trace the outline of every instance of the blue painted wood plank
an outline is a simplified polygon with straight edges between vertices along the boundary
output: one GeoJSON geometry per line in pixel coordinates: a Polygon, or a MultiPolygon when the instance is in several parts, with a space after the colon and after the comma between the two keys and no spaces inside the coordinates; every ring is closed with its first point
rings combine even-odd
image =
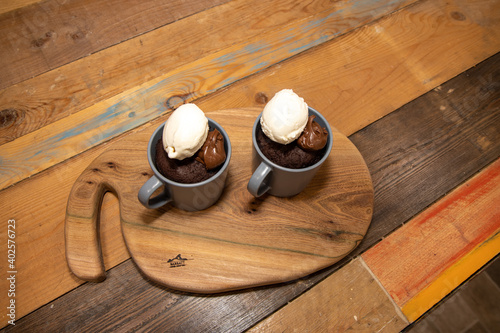
{"type": "MultiPolygon", "coordinates": [[[[4,188],[121,134],[160,116],[171,110],[167,101],[175,97],[178,101],[189,102],[210,94],[235,82],[316,46],[331,40],[356,28],[378,19],[414,2],[409,0],[391,1],[347,1],[342,8],[336,8],[316,14],[309,19],[291,23],[286,26],[217,52],[206,57],[185,65],[160,77],[111,98],[3,145],[0,148],[0,189],[4,188]]],[[[221,109],[227,108],[222,104],[221,109]]]]}

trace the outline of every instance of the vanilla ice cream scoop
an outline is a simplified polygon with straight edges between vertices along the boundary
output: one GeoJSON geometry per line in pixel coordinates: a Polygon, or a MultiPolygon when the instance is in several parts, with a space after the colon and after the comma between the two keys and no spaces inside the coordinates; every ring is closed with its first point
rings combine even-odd
{"type": "Polygon", "coordinates": [[[306,125],[308,120],[308,106],[303,99],[296,94],[290,89],[285,89],[278,92],[265,106],[260,121],[262,130],[267,137],[273,141],[282,144],[287,144],[294,141],[300,136],[306,125]]]}
{"type": "Polygon", "coordinates": [[[181,106],[174,111],[168,119],[165,124],[163,132],[163,144],[169,158],[181,160],[193,156],[203,145],[207,137],[209,129],[208,120],[203,111],[194,104],[189,103],[181,106]]]}

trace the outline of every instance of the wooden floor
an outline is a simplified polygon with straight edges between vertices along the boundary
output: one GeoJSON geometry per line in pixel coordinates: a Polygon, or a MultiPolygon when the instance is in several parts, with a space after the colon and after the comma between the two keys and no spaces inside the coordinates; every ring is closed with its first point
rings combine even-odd
{"type": "Polygon", "coordinates": [[[493,333],[500,331],[500,257],[498,257],[486,266],[483,270],[461,286],[454,292],[443,300],[440,304],[433,308],[420,319],[416,322],[406,328],[403,332],[412,333],[493,333]]]}
{"type": "MultiPolygon", "coordinates": [[[[5,0],[0,3],[0,332],[494,332],[498,325],[498,254],[500,253],[500,0],[5,0]],[[356,192],[328,192],[316,209],[332,217],[322,232],[305,226],[297,231],[336,246],[356,245],[355,249],[338,262],[295,280],[215,294],[197,294],[170,288],[147,279],[124,243],[122,223],[138,223],[121,209],[122,192],[113,192],[108,182],[111,177],[99,177],[99,188],[110,191],[94,192],[102,210],[90,216],[99,220],[99,227],[90,235],[98,239],[107,279],[93,283],[78,278],[66,263],[65,221],[71,188],[90,164],[128,142],[143,143],[147,135],[169,118],[171,112],[183,103],[193,102],[229,127],[254,116],[279,89],[292,89],[353,144],[368,167],[374,190],[373,209],[364,208],[356,192]],[[341,232],[341,223],[332,216],[371,215],[370,226],[361,241],[341,232]],[[13,244],[9,225],[15,223],[15,259],[8,259],[7,244],[13,244]],[[228,110],[247,110],[244,117],[232,122],[235,114],[228,110]],[[5,311],[12,302],[16,310],[5,311]],[[6,278],[15,275],[15,283],[6,278]]],[[[221,216],[229,231],[237,235],[238,225],[230,225],[235,212],[258,215],[264,197],[242,206],[230,205],[232,198],[223,197],[221,206],[230,208],[221,216]]],[[[108,161],[105,170],[114,176],[130,168],[129,159],[108,161]]],[[[229,175],[240,174],[240,185],[245,183],[251,172],[232,172],[234,166],[245,164],[243,158],[230,166],[229,175]]],[[[178,214],[172,206],[147,212],[147,216],[178,214]]],[[[158,243],[172,241],[171,235],[158,227],[158,243]]],[[[214,274],[226,268],[224,260],[216,262],[214,274]]],[[[123,187],[140,178],[123,177],[123,187]]],[[[223,241],[212,236],[215,250],[223,241]]],[[[354,182],[339,182],[339,190],[354,182]]],[[[136,176],[145,177],[150,174],[150,169],[136,176]]],[[[257,247],[257,239],[245,245],[257,247]]],[[[135,199],[134,189],[125,193],[135,199]]],[[[173,259],[178,253],[164,254],[173,259]]]]}

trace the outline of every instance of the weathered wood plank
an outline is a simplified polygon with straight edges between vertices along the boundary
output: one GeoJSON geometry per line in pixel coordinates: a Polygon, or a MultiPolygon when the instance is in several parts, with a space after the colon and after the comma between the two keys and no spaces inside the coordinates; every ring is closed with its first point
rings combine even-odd
{"type": "Polygon", "coordinates": [[[484,327],[494,332],[496,330],[500,327],[500,304],[497,299],[500,299],[500,289],[487,274],[482,274],[474,278],[474,285],[470,284],[463,287],[461,291],[461,294],[463,298],[470,306],[477,317],[484,327]]]}
{"type": "MultiPolygon", "coordinates": [[[[2,158],[0,187],[4,188],[28,176],[43,170],[70,157],[155,118],[169,110],[171,100],[180,99],[185,101],[197,98],[211,93],[257,71],[269,65],[334,37],[341,31],[346,31],[364,22],[365,18],[355,19],[346,26],[338,27],[337,23],[343,16],[342,12],[322,12],[315,16],[314,20],[300,21],[296,25],[288,26],[275,30],[264,36],[259,36],[243,43],[235,45],[175,69],[140,86],[93,105],[84,110],[2,145],[2,158]],[[22,165],[18,164],[19,159],[24,161],[22,165]],[[330,24],[332,30],[325,30],[330,24]]],[[[356,6],[358,15],[368,10],[363,6],[356,6]]],[[[372,9],[385,13],[382,7],[372,9]]],[[[224,103],[223,109],[229,107],[224,103]]]]}
{"type": "MultiPolygon", "coordinates": [[[[350,52],[350,61],[340,58],[339,50],[353,43],[348,37],[335,40],[321,49],[324,57],[308,62],[301,57],[299,64],[289,71],[282,70],[282,64],[259,75],[254,82],[261,82],[261,77],[272,76],[271,70],[280,69],[281,76],[273,77],[270,81],[281,86],[296,87],[296,82],[313,81],[318,85],[324,84],[325,90],[319,89],[311,84],[299,91],[302,96],[316,96],[319,103],[313,104],[316,109],[328,110],[334,107],[347,109],[344,116],[333,112],[330,120],[339,128],[359,129],[419,95],[435,85],[458,73],[498,48],[493,39],[494,32],[472,21],[465,24],[457,21],[446,13],[451,5],[427,2],[412,7],[371,26],[368,34],[371,42],[362,43],[369,48],[360,53],[350,52]],[[425,74],[428,79],[422,80],[423,70],[416,76],[414,68],[407,66],[410,61],[430,70],[425,74]],[[460,41],[458,49],[441,46],[451,36],[456,36],[460,41]],[[406,20],[411,20],[417,28],[401,32],[400,24],[407,25],[406,20]],[[369,81],[353,80],[353,75],[357,78],[364,78],[369,81]],[[432,25],[427,24],[434,17],[438,17],[432,25]],[[332,72],[339,80],[331,81],[332,72]],[[427,34],[423,34],[430,26],[433,30],[427,34]],[[355,64],[360,67],[351,68],[349,64],[355,64]],[[393,64],[387,65],[389,59],[394,60],[393,64]],[[287,79],[276,82],[279,77],[287,79]]],[[[179,68],[145,84],[133,91],[127,91],[2,146],[4,153],[2,186],[5,187],[123,132],[152,119],[168,109],[166,101],[181,96],[186,101],[208,94],[253,72],[268,60],[272,62],[277,61],[274,57],[280,55],[287,57],[286,46],[293,53],[296,49],[291,45],[304,44],[310,37],[315,44],[319,36],[310,36],[302,38],[291,37],[282,48],[276,48],[282,41],[283,35],[277,30],[264,39],[250,40],[242,50],[243,45],[236,45],[179,68]],[[266,40],[273,46],[274,53],[264,44],[266,40]],[[19,160],[25,160],[22,166],[17,165],[19,160]],[[221,71],[218,65],[224,65],[225,70],[221,71]],[[198,74],[193,77],[193,70],[198,74]]],[[[240,96],[248,89],[244,89],[238,94],[228,96],[223,107],[238,107],[249,99],[233,99],[240,96]]],[[[323,27],[319,28],[315,26],[313,30],[322,35],[323,27]]],[[[281,32],[287,35],[300,27],[281,32]]],[[[314,102],[316,98],[309,98],[310,103],[314,102]]],[[[363,27],[362,31],[366,32],[369,27],[363,27]]]]}
{"type": "MultiPolygon", "coordinates": [[[[418,190],[410,193],[425,193],[430,195],[429,200],[432,200],[432,192],[437,193],[439,195],[447,191],[442,189],[445,185],[443,183],[446,177],[454,177],[453,179],[458,182],[472,172],[485,163],[497,152],[495,144],[499,140],[495,136],[494,129],[486,127],[482,127],[477,130],[466,131],[467,136],[461,138],[466,144],[468,139],[472,144],[464,146],[460,149],[464,149],[460,153],[456,152],[448,153],[445,157],[453,161],[453,159],[460,159],[463,153],[463,161],[467,162],[459,165],[459,169],[451,169],[452,175],[447,169],[443,169],[440,164],[436,162],[435,164],[430,167],[435,168],[427,175],[428,179],[434,179],[428,176],[434,174],[440,170],[446,170],[444,178],[437,182],[437,188],[434,181],[422,182],[419,182],[418,190]],[[482,132],[491,133],[484,137],[474,137],[474,135],[482,132]],[[430,187],[433,190],[429,193],[426,193],[430,187]]],[[[41,192],[60,199],[55,200],[54,206],[47,206],[43,208],[53,213],[53,215],[49,214],[44,215],[47,224],[53,225],[54,221],[61,221],[60,217],[64,210],[59,208],[64,206],[65,199],[68,193],[64,190],[74,182],[69,178],[67,179],[67,183],[63,181],[58,182],[60,175],[71,174],[74,172],[75,177],[79,173],[75,165],[70,163],[58,166],[53,171],[45,173],[42,178],[37,177],[34,179],[42,179],[42,181],[30,183],[33,179],[29,180],[22,186],[27,196],[26,201],[41,200],[29,195],[34,188],[41,189],[46,188],[50,192],[41,192]],[[47,186],[54,182],[54,180],[63,187],[57,189],[57,186],[47,186]]],[[[482,113],[485,107],[487,109],[493,107],[492,101],[498,100],[495,90],[495,82],[498,82],[497,76],[496,72],[492,73],[493,77],[490,77],[488,70],[479,73],[484,76],[486,80],[481,80],[482,76],[476,76],[478,75],[476,71],[467,74],[471,76],[471,80],[475,80],[479,82],[460,81],[456,86],[443,86],[441,93],[444,96],[448,95],[449,90],[465,85],[464,92],[468,89],[473,91],[473,95],[464,95],[458,96],[455,103],[458,105],[462,104],[471,105],[478,105],[482,113]],[[482,83],[485,85],[480,85],[482,89],[475,87],[482,83]]],[[[413,214],[414,210],[418,210],[426,202],[422,200],[421,194],[407,197],[417,204],[415,205],[411,204],[405,205],[397,204],[396,201],[390,209],[385,210],[383,206],[380,209],[387,212],[388,220],[391,224],[391,227],[397,225],[413,214]]],[[[441,123],[431,119],[430,122],[434,123],[436,127],[443,126],[449,123],[446,127],[454,130],[452,135],[455,135],[464,129],[464,127],[459,127],[467,124],[462,124],[454,113],[459,111],[452,108],[448,108],[446,113],[439,114],[437,119],[441,118],[441,123]],[[449,122],[455,119],[458,123],[449,122]],[[458,124],[456,128],[454,124],[458,124]]],[[[35,222],[38,220],[34,219],[33,211],[20,205],[15,216],[20,216],[20,219],[28,230],[33,229],[29,232],[32,233],[37,229],[35,222]],[[27,223],[32,222],[34,227],[28,227],[27,223]]],[[[373,146],[365,145],[365,149],[364,153],[365,158],[370,157],[371,162],[381,165],[384,163],[393,163],[404,166],[404,161],[391,160],[385,161],[378,156],[382,152],[373,146]],[[375,149],[371,157],[369,153],[373,149],[375,149]]],[[[231,96],[237,95],[241,86],[236,85],[231,87],[221,94],[216,94],[217,98],[210,98],[209,100],[205,100],[203,105],[211,105],[208,103],[215,103],[212,105],[217,105],[217,103],[222,103],[231,96]]],[[[381,130],[379,128],[369,135],[377,142],[380,141],[385,143],[387,145],[391,143],[394,135],[403,137],[405,135],[395,134],[393,132],[381,130]]],[[[428,135],[433,133],[431,132],[427,133],[423,133],[423,137],[418,137],[403,143],[401,147],[391,147],[395,151],[415,148],[415,142],[428,140],[428,143],[441,136],[434,137],[428,135]]],[[[404,182],[398,182],[396,187],[391,183],[387,184],[387,187],[400,188],[402,188],[401,194],[411,190],[413,180],[410,176],[409,169],[405,168],[404,182]]],[[[412,127],[404,127],[401,120],[390,118],[387,118],[394,122],[389,127],[398,127],[402,128],[401,134],[405,134],[412,131],[412,127]]],[[[12,191],[6,191],[1,202],[6,202],[13,203],[19,200],[16,199],[23,196],[12,196],[12,191]]],[[[440,100],[436,100],[436,103],[427,103],[419,104],[416,108],[417,110],[421,108],[438,109],[440,105],[440,100]]],[[[280,75],[279,72],[271,72],[264,75],[256,77],[262,85],[266,85],[266,80],[273,76],[280,75]]],[[[82,171],[92,158],[90,152],[82,156],[82,161],[78,161],[82,171]]],[[[382,224],[376,224],[375,230],[379,233],[371,238],[374,242],[379,237],[383,236],[387,230],[381,228],[382,224]]],[[[51,254],[46,256],[49,259],[62,258],[63,254],[56,247],[52,249],[51,254]]],[[[313,99],[312,105],[323,102],[318,97],[328,95],[328,91],[324,90],[316,95],[312,95],[313,99]]],[[[379,180],[385,178],[378,167],[375,167],[379,180]]],[[[40,230],[41,234],[34,238],[42,237],[46,237],[47,229],[40,230]]],[[[29,288],[25,288],[25,290],[30,291],[37,295],[42,295],[45,291],[39,293],[29,288]]],[[[270,88],[270,92],[280,88],[279,84],[270,88]]],[[[40,207],[46,204],[39,201],[33,205],[40,207]]],[[[433,98],[441,98],[435,95],[439,92],[433,92],[429,95],[433,98]]],[[[391,151],[386,151],[384,156],[392,157],[391,151]]],[[[351,137],[358,146],[361,142],[355,140],[358,136],[351,137]]],[[[6,210],[4,214],[9,215],[15,210],[6,210]]],[[[285,69],[293,68],[293,64],[282,64],[291,67],[285,67],[285,69]]],[[[307,89],[304,87],[308,86],[306,81],[303,87],[298,86],[301,89],[307,89]]],[[[440,156],[444,153],[438,151],[435,156],[440,156]]],[[[50,231],[59,232],[61,229],[56,228],[50,231]]],[[[381,221],[381,214],[374,220],[381,221]]],[[[250,92],[249,96],[253,99],[254,93],[250,92]]],[[[392,174],[393,170],[389,170],[387,175],[392,174]]],[[[437,140],[442,144],[444,139],[441,137],[441,140],[437,140]]],[[[49,279],[49,276],[44,276],[43,279],[49,279]]],[[[59,292],[65,288],[62,288],[55,291],[59,292]]],[[[423,162],[417,159],[417,164],[423,162]]],[[[37,285],[37,283],[32,283],[31,286],[37,285]]],[[[110,243],[105,241],[106,244],[113,244],[113,242],[110,243]]],[[[473,126],[477,126],[477,123],[470,125],[473,126]]],[[[379,197],[378,201],[384,198],[383,197],[379,197]]],[[[453,182],[450,182],[450,186],[453,186],[453,182]]],[[[471,118],[475,119],[478,114],[471,118]]],[[[248,79],[246,82],[252,84],[248,79]]],[[[466,113],[465,118],[469,117],[466,113]]],[[[425,119],[425,115],[418,115],[424,117],[425,119]]],[[[308,96],[304,97],[309,100],[308,96]]],[[[451,162],[442,162],[445,163],[453,163],[451,162]]],[[[486,67],[478,67],[482,69],[486,67]]],[[[117,230],[119,235],[119,227],[117,230]]],[[[18,202],[21,204],[22,200],[18,202]]],[[[425,162],[424,165],[428,166],[425,162]]],[[[249,99],[247,96],[247,102],[249,99]]],[[[105,149],[101,147],[100,149],[105,149]]]]}
{"type": "MultiPolygon", "coordinates": [[[[125,91],[217,51],[239,43],[241,49],[258,54],[258,44],[252,50],[252,44],[245,45],[249,38],[266,34],[270,30],[291,28],[302,22],[311,22],[312,26],[320,24],[327,30],[326,37],[343,32],[353,25],[360,25],[377,19],[416,0],[403,0],[383,5],[378,2],[365,1],[360,3],[356,10],[349,10],[350,3],[340,3],[333,6],[329,1],[319,0],[305,2],[298,0],[281,0],[270,2],[242,0],[236,0],[204,11],[93,54],[5,89],[0,94],[0,119],[4,118],[0,127],[0,144],[7,142],[125,91]],[[332,13],[332,20],[327,24],[321,21],[321,12],[332,13]],[[261,13],[273,12],[272,20],[262,18],[261,13]]],[[[164,101],[171,97],[170,103],[173,107],[184,99],[193,98],[189,93],[197,87],[187,87],[181,82],[179,96],[165,96],[164,101]]],[[[255,71],[280,60],[276,59],[267,64],[263,62],[256,65],[255,71]]],[[[198,79],[190,76],[185,80],[190,80],[196,86],[198,79]]],[[[308,28],[296,33],[301,36],[308,28]]],[[[283,38],[287,38],[287,33],[283,33],[283,38]]],[[[229,79],[222,75],[221,80],[229,79]]]]}
{"type": "MultiPolygon", "coordinates": [[[[497,55],[421,97],[350,137],[365,158],[372,173],[376,193],[393,192],[376,196],[374,217],[367,235],[354,255],[364,250],[495,159],[500,155],[498,79],[500,74],[500,55],[497,55]],[[416,132],[413,125],[415,121],[424,124],[416,132]],[[466,105],[475,105],[474,109],[462,109],[466,105]],[[396,157],[406,151],[400,160],[396,157]],[[484,136],[477,140],[478,132],[484,136]],[[454,116],[461,112],[462,117],[454,116]],[[385,212],[382,216],[377,211],[385,212]]],[[[108,279],[101,284],[87,284],[20,320],[16,325],[19,329],[47,325],[48,330],[57,330],[73,323],[83,328],[88,327],[109,328],[115,325],[139,325],[143,327],[160,327],[174,331],[216,330],[229,331],[242,331],[268,315],[338,268],[337,266],[291,284],[249,290],[242,293],[232,293],[206,298],[172,292],[161,288],[155,288],[142,278],[132,262],[129,261],[108,273],[108,279]],[[127,290],[127,296],[133,304],[116,301],[112,293],[105,300],[100,290],[113,290],[117,283],[127,290]],[[65,313],[51,310],[52,304],[58,308],[81,309],[77,316],[67,317],[65,313]],[[127,284],[115,281],[114,277],[127,276],[127,284]],[[110,314],[102,313],[102,308],[114,309],[110,314]],[[82,299],[88,299],[88,304],[78,304],[82,299]],[[150,304],[152,298],[158,303],[150,304]],[[93,319],[86,322],[86,316],[93,319]]],[[[51,225],[64,219],[64,210],[60,209],[67,197],[70,188],[77,176],[98,153],[108,147],[100,147],[81,154],[80,159],[72,159],[0,193],[0,203],[9,198],[16,198],[14,208],[5,213],[17,217],[37,240],[54,233],[60,244],[46,249],[39,242],[37,249],[47,254],[42,257],[19,257],[25,267],[31,266],[30,260],[42,261],[52,265],[58,260],[64,262],[64,254],[58,250],[62,247],[63,232],[61,224],[49,231],[37,229],[31,209],[24,209],[23,200],[30,200],[34,206],[47,204],[39,198],[51,194],[53,203],[44,207],[48,215],[42,217],[51,225]],[[39,197],[34,197],[29,193],[34,187],[41,190],[39,197]],[[54,188],[46,186],[55,182],[54,188]]],[[[61,272],[39,275],[37,283],[29,282],[34,273],[29,272],[19,281],[25,281],[31,288],[21,288],[30,294],[19,295],[19,300],[32,300],[31,308],[43,305],[71,287],[72,279],[61,272]],[[49,289],[36,287],[58,277],[58,285],[49,289]],[[36,300],[30,295],[38,295],[36,300]]],[[[105,265],[120,263],[117,250],[105,258],[105,265]]],[[[217,93],[221,100],[235,92],[231,87],[224,92],[217,93]]],[[[103,246],[113,246],[113,239],[102,237],[103,246]]],[[[117,223],[113,228],[115,234],[121,234],[117,223]]],[[[154,128],[160,123],[160,119],[150,124],[154,128]]]]}
{"type": "MultiPolygon", "coordinates": [[[[474,164],[487,165],[497,158],[500,153],[500,148],[497,142],[500,131],[500,53],[487,61],[428,93],[425,98],[420,98],[401,108],[401,112],[408,112],[408,117],[400,117],[396,114],[390,114],[384,120],[392,124],[384,127],[376,124],[350,138],[362,152],[371,172],[373,181],[376,187],[375,196],[374,221],[384,220],[384,224],[372,223],[371,228],[376,231],[391,225],[395,228],[408,218],[417,214],[421,208],[433,204],[437,194],[443,195],[448,191],[443,191],[450,183],[459,184],[466,180],[474,174],[474,164]],[[387,143],[381,146],[376,141],[364,139],[370,137],[387,143]],[[403,136],[399,129],[411,132],[403,136]],[[391,198],[406,198],[395,202],[391,198]],[[414,154],[415,150],[422,153],[414,154]],[[448,161],[441,165],[443,160],[448,161]]],[[[368,245],[377,242],[375,231],[372,236],[369,234],[364,240],[368,245]]]]}
{"type": "MultiPolygon", "coordinates": [[[[43,181],[42,186],[46,188],[42,198],[34,200],[33,191],[20,187],[13,187],[8,196],[1,198],[1,215],[3,219],[15,219],[17,227],[16,234],[16,265],[18,269],[16,285],[16,319],[22,316],[48,301],[83,283],[71,275],[68,267],[64,259],[64,218],[60,216],[64,211],[69,192],[60,190],[68,183],[73,183],[78,175],[73,173],[80,165],[70,164],[64,169],[52,169],[47,171],[52,181],[43,181]],[[29,213],[23,213],[23,207],[28,202],[30,206],[29,213]],[[12,195],[15,200],[9,200],[10,195],[12,195]]],[[[100,225],[100,236],[106,240],[102,245],[102,251],[105,258],[105,265],[108,269],[125,260],[129,257],[121,232],[119,216],[116,209],[117,205],[117,198],[110,193],[104,196],[100,219],[107,222],[100,225]]],[[[2,281],[0,285],[0,292],[7,296],[9,286],[2,281]]],[[[0,314],[0,326],[6,325],[8,317],[6,312],[0,314]]],[[[0,300],[0,306],[7,307],[8,298],[3,296],[0,300]]],[[[1,244],[7,244],[6,233],[0,235],[1,244]]]]}
{"type": "Polygon", "coordinates": [[[1,14],[20,8],[24,7],[37,2],[39,2],[42,0],[4,0],[0,2],[0,14],[1,14]]]}
{"type": "MultiPolygon", "coordinates": [[[[353,133],[467,69],[486,59],[474,51],[474,34],[480,32],[477,28],[485,23],[500,22],[496,16],[489,19],[480,16],[490,11],[499,11],[500,3],[487,3],[483,1],[466,5],[461,1],[454,3],[435,2],[431,1],[408,6],[388,19],[380,20],[330,42],[318,47],[323,53],[323,58],[309,57],[307,52],[298,56],[292,61],[285,61],[251,79],[237,82],[233,91],[227,97],[225,102],[233,107],[245,106],[248,100],[264,101],[272,96],[281,87],[292,87],[302,95],[308,96],[312,106],[319,110],[335,110],[330,119],[339,128],[346,128],[346,134],[353,133]],[[452,51],[448,36],[464,49],[452,51]],[[307,80],[310,84],[304,87],[296,84],[307,80]],[[349,112],[337,114],[341,109],[349,112]],[[324,90],[316,87],[329,87],[324,90]]],[[[492,31],[484,31],[484,37],[489,43],[499,39],[499,33],[492,31]]],[[[499,51],[498,44],[492,48],[491,56],[499,51]]]]}
{"type": "Polygon", "coordinates": [[[46,0],[0,15],[0,44],[2,48],[0,55],[0,63],[4,65],[0,74],[0,88],[4,88],[58,67],[159,27],[206,9],[224,3],[230,0],[193,0],[189,1],[177,0],[171,1],[151,0],[138,2],[133,0],[91,1],[84,0],[46,0]]]}
{"type": "Polygon", "coordinates": [[[411,321],[415,320],[437,303],[455,288],[465,281],[473,274],[479,270],[486,262],[500,253],[500,229],[460,259],[452,266],[441,274],[438,278],[428,285],[403,306],[402,310],[411,321]]]}
{"type": "Polygon", "coordinates": [[[500,252],[500,186],[500,158],[478,174],[417,216],[361,256],[409,320],[414,321],[441,299],[472,275],[500,252]]]}
{"type": "Polygon", "coordinates": [[[350,331],[389,332],[399,332],[409,324],[403,314],[397,310],[392,300],[364,266],[361,259],[356,259],[331,275],[308,291],[253,327],[247,332],[341,332],[350,331]]]}
{"type": "Polygon", "coordinates": [[[500,324],[500,303],[496,300],[500,299],[500,288],[494,281],[489,273],[493,269],[500,266],[500,254],[494,259],[484,266],[469,279],[457,288],[449,295],[445,297],[435,306],[416,321],[405,328],[404,333],[437,333],[445,331],[458,332],[466,328],[468,332],[485,332],[487,326],[493,333],[500,324]]]}

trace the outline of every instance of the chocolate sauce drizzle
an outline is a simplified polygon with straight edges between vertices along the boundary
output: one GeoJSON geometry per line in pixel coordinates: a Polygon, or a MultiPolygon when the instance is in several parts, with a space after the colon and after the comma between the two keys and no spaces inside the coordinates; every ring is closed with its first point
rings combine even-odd
{"type": "Polygon", "coordinates": [[[315,117],[314,115],[310,115],[308,119],[306,126],[300,137],[296,140],[298,145],[305,150],[314,151],[324,148],[327,142],[328,132],[326,129],[321,127],[317,122],[313,121],[315,117]]]}
{"type": "Polygon", "coordinates": [[[224,139],[222,134],[216,129],[212,130],[214,131],[209,132],[206,140],[196,156],[196,160],[204,164],[207,170],[213,169],[224,163],[226,157],[226,153],[224,147],[224,139]]]}

